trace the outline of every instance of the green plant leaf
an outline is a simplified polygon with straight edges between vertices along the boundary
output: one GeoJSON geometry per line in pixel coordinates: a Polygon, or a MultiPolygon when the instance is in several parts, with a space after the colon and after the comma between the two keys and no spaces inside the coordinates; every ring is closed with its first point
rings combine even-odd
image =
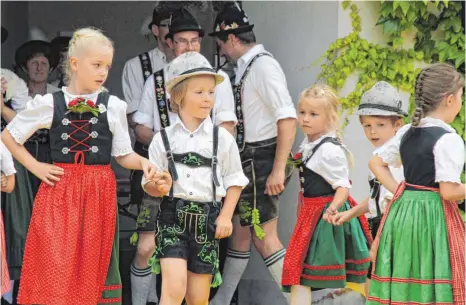
{"type": "Polygon", "coordinates": [[[384,32],[387,33],[391,34],[398,33],[400,28],[399,23],[393,20],[388,20],[383,23],[384,27],[384,32]]]}
{"type": "Polygon", "coordinates": [[[410,3],[412,2],[409,1],[400,1],[400,4],[399,4],[401,8],[404,15],[406,16],[408,11],[410,7],[410,3]]]}

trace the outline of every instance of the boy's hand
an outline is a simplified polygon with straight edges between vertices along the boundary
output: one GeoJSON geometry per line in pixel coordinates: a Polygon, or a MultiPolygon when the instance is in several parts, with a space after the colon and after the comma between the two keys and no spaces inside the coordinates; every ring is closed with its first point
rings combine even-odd
{"type": "Polygon", "coordinates": [[[216,232],[215,237],[216,239],[220,239],[228,237],[231,235],[233,230],[232,221],[230,218],[220,215],[219,215],[216,220],[216,232]]]}
{"type": "Polygon", "coordinates": [[[6,176],[2,171],[1,176],[1,188],[3,188],[7,187],[7,178],[6,176]]]}
{"type": "Polygon", "coordinates": [[[331,223],[336,226],[338,226],[342,225],[346,222],[350,221],[353,218],[350,210],[342,212],[339,212],[331,217],[331,223]]]}
{"type": "Polygon", "coordinates": [[[151,180],[155,183],[157,192],[161,193],[161,197],[164,196],[169,193],[170,190],[172,186],[172,179],[170,174],[166,171],[164,172],[159,172],[153,175],[152,179],[151,180]]]}

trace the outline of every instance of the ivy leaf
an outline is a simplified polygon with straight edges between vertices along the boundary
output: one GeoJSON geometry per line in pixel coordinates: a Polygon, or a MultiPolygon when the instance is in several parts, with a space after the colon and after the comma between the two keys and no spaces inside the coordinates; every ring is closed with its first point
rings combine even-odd
{"type": "Polygon", "coordinates": [[[463,134],[464,130],[464,122],[462,122],[461,118],[457,116],[451,124],[452,127],[456,130],[459,135],[463,134]]]}
{"type": "Polygon", "coordinates": [[[423,51],[418,51],[417,53],[416,51],[415,58],[418,60],[423,60],[424,56],[424,55],[423,51]]]}
{"type": "Polygon", "coordinates": [[[410,7],[410,3],[412,2],[409,1],[400,1],[400,4],[399,4],[402,10],[404,15],[406,16],[408,11],[410,7]]]}
{"type": "Polygon", "coordinates": [[[394,80],[396,76],[396,72],[392,70],[389,70],[387,73],[387,78],[390,80],[394,80]]]}
{"type": "Polygon", "coordinates": [[[396,10],[399,6],[401,1],[398,1],[394,0],[393,3],[393,10],[396,10]]]}
{"type": "Polygon", "coordinates": [[[407,15],[407,18],[408,22],[412,23],[413,22],[416,20],[416,14],[414,10],[410,10],[407,15]]]}
{"type": "Polygon", "coordinates": [[[399,27],[400,29],[399,23],[393,20],[388,20],[382,24],[384,24],[384,31],[385,33],[394,34],[399,32],[399,27]]]}
{"type": "Polygon", "coordinates": [[[347,9],[349,7],[350,3],[350,1],[343,1],[342,3],[342,7],[343,9],[347,9]]]}
{"type": "Polygon", "coordinates": [[[463,63],[464,65],[465,60],[465,56],[463,52],[459,51],[458,50],[457,55],[455,61],[455,67],[458,69],[463,63]]]}
{"type": "Polygon", "coordinates": [[[444,0],[443,2],[446,8],[448,8],[449,2],[448,0],[444,0]]]}
{"type": "Polygon", "coordinates": [[[446,50],[444,49],[449,48],[449,44],[446,42],[442,41],[438,41],[436,44],[436,48],[439,50],[446,50]]]}
{"type": "Polygon", "coordinates": [[[451,19],[453,27],[453,30],[457,33],[459,33],[461,31],[462,27],[461,20],[460,22],[459,18],[454,18],[456,19],[451,19]]]}

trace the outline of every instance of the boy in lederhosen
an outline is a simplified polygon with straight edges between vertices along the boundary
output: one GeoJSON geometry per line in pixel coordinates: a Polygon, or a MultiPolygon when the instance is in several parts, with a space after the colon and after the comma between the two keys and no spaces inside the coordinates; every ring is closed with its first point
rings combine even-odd
{"type": "MultiPolygon", "coordinates": [[[[166,89],[166,80],[168,65],[157,71],[148,78],[145,84],[138,110],[133,116],[133,120],[137,125],[136,134],[144,143],[148,145],[156,133],[172,124],[178,120],[178,114],[171,109],[169,101],[169,95],[166,89]]],[[[140,283],[134,289],[142,291],[141,285],[147,286],[150,272],[147,262],[153,254],[155,247],[154,233],[155,229],[155,221],[158,209],[159,201],[147,195],[143,197],[142,206],[137,222],[137,227],[139,234],[137,256],[131,268],[133,276],[138,278],[134,281],[140,283]]],[[[190,12],[184,7],[171,12],[168,25],[169,31],[166,36],[166,40],[176,57],[187,52],[200,52],[202,39],[204,31],[190,12]]],[[[226,80],[218,85],[214,97],[215,102],[212,114],[212,119],[215,125],[219,125],[232,132],[237,120],[234,111],[234,101],[230,83],[225,73],[218,71],[226,80]]],[[[144,295],[137,296],[133,292],[133,305],[144,305],[144,295]]]]}
{"type": "MultiPolygon", "coordinates": [[[[166,90],[171,94],[171,108],[178,113],[179,119],[155,135],[149,149],[150,159],[158,169],[168,169],[173,178],[173,186],[168,196],[163,197],[157,219],[156,234],[156,251],[151,263],[152,269],[157,273],[162,272],[162,293],[160,305],[180,304],[185,297],[188,304],[207,304],[211,287],[216,287],[222,283],[219,267],[219,239],[230,236],[233,230],[232,217],[242,189],[249,182],[243,172],[237,146],[232,135],[222,127],[214,126],[209,115],[213,107],[216,86],[224,80],[223,76],[215,72],[205,57],[196,52],[187,52],[178,57],[168,66],[166,90]]],[[[143,180],[142,185],[147,193],[154,194],[157,183],[143,180]]]]}

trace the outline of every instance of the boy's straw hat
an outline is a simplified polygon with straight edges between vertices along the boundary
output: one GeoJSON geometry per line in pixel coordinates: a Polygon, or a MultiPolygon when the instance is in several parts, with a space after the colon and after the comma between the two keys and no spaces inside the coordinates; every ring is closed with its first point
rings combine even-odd
{"type": "Polygon", "coordinates": [[[181,55],[176,58],[168,65],[167,72],[167,76],[166,89],[169,94],[174,86],[186,79],[194,76],[201,75],[210,75],[215,76],[216,81],[216,85],[224,81],[224,77],[216,72],[212,67],[209,62],[204,56],[197,52],[188,52],[181,55]]]}

